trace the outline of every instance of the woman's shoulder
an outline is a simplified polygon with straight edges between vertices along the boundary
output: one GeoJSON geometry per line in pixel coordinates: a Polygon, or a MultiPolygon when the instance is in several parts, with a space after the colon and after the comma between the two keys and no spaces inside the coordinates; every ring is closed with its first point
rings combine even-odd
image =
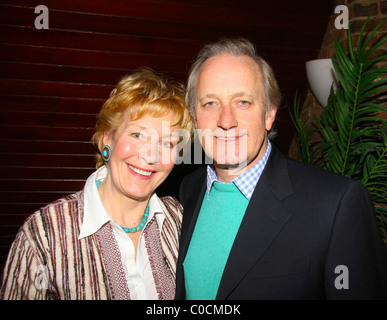
{"type": "Polygon", "coordinates": [[[166,210],[164,210],[166,215],[174,219],[174,220],[178,220],[181,224],[183,209],[179,201],[175,198],[171,196],[166,196],[159,198],[161,202],[166,210]]]}
{"type": "Polygon", "coordinates": [[[164,204],[167,204],[175,208],[181,208],[181,204],[180,203],[175,197],[169,196],[164,196],[159,198],[164,204]]]}
{"type": "Polygon", "coordinates": [[[63,222],[65,225],[67,220],[78,220],[84,218],[79,216],[84,211],[79,209],[83,207],[83,190],[76,193],[66,195],[42,207],[29,216],[23,224],[22,229],[36,228],[37,225],[43,226],[46,231],[51,225],[63,222]]]}

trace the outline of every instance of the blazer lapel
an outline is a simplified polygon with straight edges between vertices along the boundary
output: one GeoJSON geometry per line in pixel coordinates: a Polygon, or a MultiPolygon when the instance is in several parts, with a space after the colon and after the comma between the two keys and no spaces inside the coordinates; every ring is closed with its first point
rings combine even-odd
{"type": "Polygon", "coordinates": [[[271,154],[250,201],[230,253],[221,281],[216,298],[220,300],[224,300],[238,284],[244,276],[253,266],[262,255],[291,216],[291,214],[281,201],[292,193],[292,186],[288,175],[286,159],[273,145],[271,154]]]}
{"type": "Polygon", "coordinates": [[[178,261],[177,260],[176,281],[176,300],[185,299],[185,289],[184,274],[182,264],[185,258],[191,239],[198,216],[206,190],[206,169],[198,173],[198,179],[191,184],[189,190],[190,191],[185,193],[191,196],[182,203],[184,209],[180,239],[178,261]]]}
{"type": "Polygon", "coordinates": [[[194,229],[198,216],[206,190],[206,183],[205,178],[201,186],[196,186],[196,190],[192,189],[192,195],[184,204],[183,219],[181,232],[181,236],[182,242],[180,243],[179,254],[179,258],[181,257],[183,262],[185,257],[194,229]]]}

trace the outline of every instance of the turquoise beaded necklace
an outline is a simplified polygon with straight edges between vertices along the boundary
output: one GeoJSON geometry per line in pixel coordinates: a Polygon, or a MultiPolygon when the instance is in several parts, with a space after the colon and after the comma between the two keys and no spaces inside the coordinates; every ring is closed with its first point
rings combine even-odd
{"type": "MultiPolygon", "coordinates": [[[[121,228],[127,233],[134,233],[142,230],[144,227],[146,223],[149,216],[149,203],[148,203],[144,213],[143,219],[137,227],[129,228],[124,227],[120,225],[121,228]]],[[[97,189],[98,189],[102,181],[98,180],[97,179],[96,184],[97,189]]]]}

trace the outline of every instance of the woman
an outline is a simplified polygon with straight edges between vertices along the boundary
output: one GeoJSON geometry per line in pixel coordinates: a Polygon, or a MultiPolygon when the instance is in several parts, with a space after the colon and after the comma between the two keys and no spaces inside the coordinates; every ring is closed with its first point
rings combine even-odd
{"type": "Polygon", "coordinates": [[[173,168],[176,157],[177,133],[183,131],[192,135],[192,121],[184,102],[184,90],[179,86],[168,83],[147,68],[122,79],[103,106],[98,119],[93,139],[100,152],[97,156],[97,170],[87,180],[83,190],[56,201],[41,209],[28,218],[19,231],[11,248],[5,268],[1,295],[1,299],[173,299],[175,292],[175,274],[182,209],[179,203],[172,197],[158,198],[154,191],[166,178],[173,168]]]}

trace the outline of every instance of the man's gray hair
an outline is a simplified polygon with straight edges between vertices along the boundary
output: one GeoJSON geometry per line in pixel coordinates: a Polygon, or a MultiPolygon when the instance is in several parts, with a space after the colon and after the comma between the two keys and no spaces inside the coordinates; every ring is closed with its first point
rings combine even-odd
{"type": "MultiPolygon", "coordinates": [[[[186,102],[188,108],[192,116],[195,117],[195,105],[196,101],[195,93],[195,89],[199,72],[206,60],[214,56],[223,54],[242,55],[248,56],[254,60],[259,67],[263,77],[263,82],[265,94],[265,109],[267,113],[270,110],[272,106],[278,108],[281,101],[281,93],[273,71],[269,64],[261,57],[256,52],[254,45],[249,40],[242,38],[232,39],[224,38],[215,43],[208,44],[200,51],[195,62],[192,65],[188,79],[187,87],[186,102]]],[[[275,134],[273,128],[269,133],[269,138],[274,138],[275,134]]]]}

